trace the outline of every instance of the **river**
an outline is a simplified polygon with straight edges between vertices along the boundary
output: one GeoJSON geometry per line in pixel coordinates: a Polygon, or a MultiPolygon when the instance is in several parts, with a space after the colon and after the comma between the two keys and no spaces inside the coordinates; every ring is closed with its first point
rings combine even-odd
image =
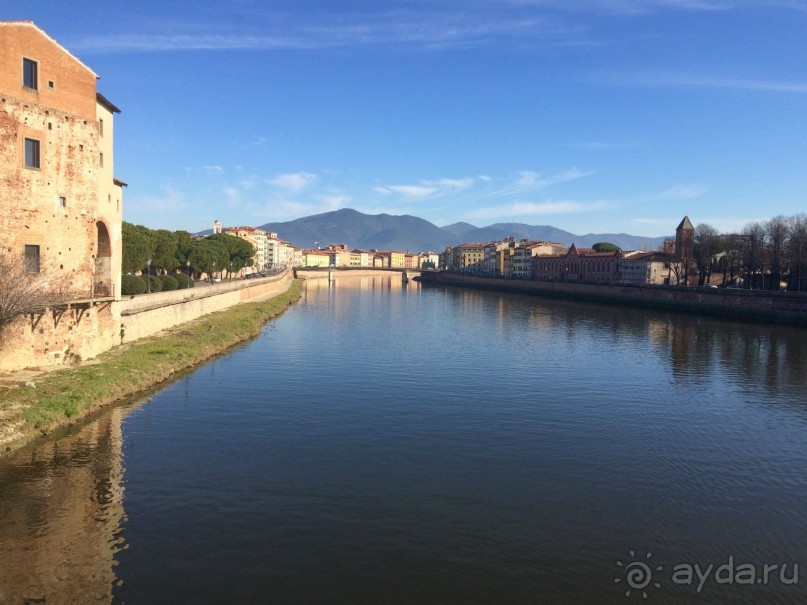
{"type": "Polygon", "coordinates": [[[0,461],[0,603],[414,603],[803,603],[807,594],[807,344],[804,330],[459,289],[401,284],[398,277],[309,280],[302,301],[263,329],[261,336],[139,401],[117,407],[60,436],[36,443],[0,461]]]}

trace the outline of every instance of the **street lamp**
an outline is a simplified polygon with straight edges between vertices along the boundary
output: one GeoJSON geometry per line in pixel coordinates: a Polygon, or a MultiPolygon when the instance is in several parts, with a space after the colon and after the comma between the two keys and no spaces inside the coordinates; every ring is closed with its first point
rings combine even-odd
{"type": "Polygon", "coordinates": [[[151,293],[150,284],[150,267],[152,263],[152,259],[149,257],[146,262],[147,266],[147,270],[148,280],[147,278],[148,291],[149,295],[151,293]]]}
{"type": "Polygon", "coordinates": [[[211,274],[210,278],[212,284],[213,283],[215,270],[216,262],[214,261],[212,261],[212,267],[211,274]]]}
{"type": "Polygon", "coordinates": [[[232,270],[233,264],[231,260],[230,262],[230,266],[228,274],[229,280],[231,283],[232,279],[232,270]]]}
{"type": "Polygon", "coordinates": [[[186,261],[186,265],[188,276],[188,281],[186,285],[186,289],[190,287],[190,282],[191,278],[190,273],[190,261],[188,260],[186,261]]]}

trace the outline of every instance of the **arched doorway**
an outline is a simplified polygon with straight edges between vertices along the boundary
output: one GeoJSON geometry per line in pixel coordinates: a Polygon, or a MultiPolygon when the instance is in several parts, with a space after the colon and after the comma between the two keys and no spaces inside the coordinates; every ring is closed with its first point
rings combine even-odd
{"type": "Polygon", "coordinates": [[[111,258],[112,254],[111,242],[108,230],[105,224],[100,221],[96,223],[97,233],[96,251],[94,263],[94,284],[93,288],[94,296],[108,297],[113,295],[112,290],[111,258]]]}

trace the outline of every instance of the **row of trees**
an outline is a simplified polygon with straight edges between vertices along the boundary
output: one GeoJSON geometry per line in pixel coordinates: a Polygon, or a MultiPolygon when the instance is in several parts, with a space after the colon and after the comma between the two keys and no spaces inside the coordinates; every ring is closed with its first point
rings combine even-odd
{"type": "Polygon", "coordinates": [[[748,223],[739,234],[721,234],[711,225],[700,223],[695,228],[690,249],[682,252],[682,266],[697,269],[698,286],[710,282],[712,275],[722,275],[723,283],[734,283],[739,277],[746,288],[779,290],[783,281],[789,291],[807,291],[807,214],[801,213],[789,217],[779,216],[766,221],[748,223]]]}
{"type": "Polygon", "coordinates": [[[151,258],[151,273],[171,273],[177,270],[184,270],[188,265],[194,274],[215,272],[236,273],[245,267],[252,266],[255,253],[253,245],[245,239],[227,234],[216,234],[200,239],[193,239],[190,233],[186,231],[153,230],[143,226],[123,222],[123,248],[122,269],[124,274],[140,271],[144,273],[148,272],[147,261],[151,258]]]}

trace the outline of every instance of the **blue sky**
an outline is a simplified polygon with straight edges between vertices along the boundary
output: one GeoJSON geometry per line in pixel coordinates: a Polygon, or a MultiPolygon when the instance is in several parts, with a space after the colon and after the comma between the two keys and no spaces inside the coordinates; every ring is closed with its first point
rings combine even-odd
{"type": "Polygon", "coordinates": [[[123,110],[115,122],[115,173],[129,184],[124,200],[124,220],[157,228],[202,230],[218,218],[226,225],[258,225],[348,207],[369,213],[412,214],[442,225],[464,220],[481,227],[498,221],[551,225],[576,233],[621,232],[653,236],[671,234],[684,214],[724,231],[739,230],[746,222],[807,211],[807,7],[805,0],[207,0],[171,2],[4,0],[1,18],[32,20],[100,75],[99,90],[123,110]]]}

